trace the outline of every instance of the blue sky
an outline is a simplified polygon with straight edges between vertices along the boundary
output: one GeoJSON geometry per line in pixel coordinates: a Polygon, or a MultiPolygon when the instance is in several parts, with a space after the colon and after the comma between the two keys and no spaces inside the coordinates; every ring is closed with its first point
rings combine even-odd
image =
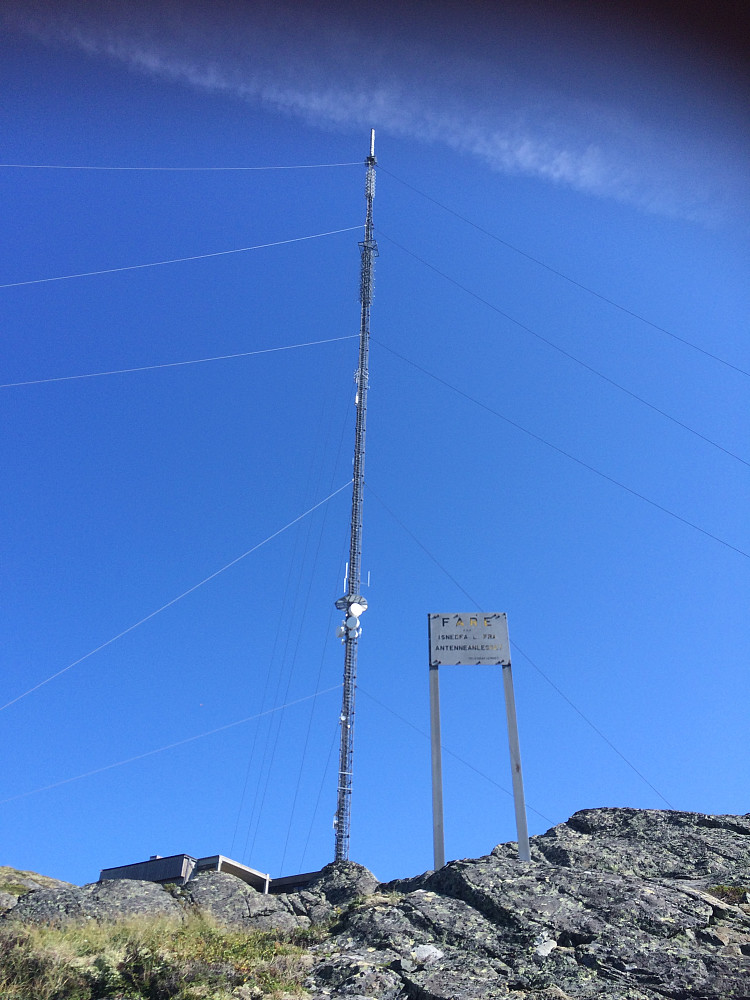
{"type": "MultiPolygon", "coordinates": [[[[227,854],[275,875],[318,867],[332,859],[342,650],[334,636],[348,540],[359,254],[370,126],[377,132],[376,236],[380,245],[372,323],[363,570],[371,576],[359,658],[351,855],[385,879],[426,869],[431,863],[426,614],[478,610],[508,612],[531,833],[542,832],[580,808],[612,804],[739,814],[747,811],[748,597],[748,210],[746,96],[733,4],[706,34],[697,3],[693,19],[627,17],[627,4],[598,21],[578,5],[512,7],[381,6],[373,19],[360,7],[225,4],[175,4],[7,4],[2,41],[4,164],[0,169],[5,247],[0,278],[3,326],[2,704],[0,723],[5,755],[0,861],[83,884],[102,868],[160,853],[227,854]],[[62,170],[49,167],[294,167],[307,164],[348,165],[292,170],[62,170]],[[118,268],[210,254],[192,261],[128,270],[118,268]],[[267,539],[271,539],[189,594],[185,593],[267,539]],[[285,704],[286,709],[192,740],[285,704]],[[44,381],[138,367],[129,373],[44,381]]],[[[500,676],[492,668],[441,671],[447,857],[476,856],[515,836],[500,676]]]]}

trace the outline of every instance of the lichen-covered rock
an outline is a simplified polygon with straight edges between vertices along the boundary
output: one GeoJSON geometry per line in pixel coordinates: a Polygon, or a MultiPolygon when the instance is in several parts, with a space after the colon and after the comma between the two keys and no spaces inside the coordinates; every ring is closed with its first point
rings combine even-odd
{"type": "Polygon", "coordinates": [[[484,858],[451,862],[437,871],[379,886],[371,872],[348,861],[331,864],[303,892],[265,896],[228,873],[204,872],[172,894],[151,883],[118,880],[90,886],[37,889],[23,896],[2,920],[60,921],[78,919],[109,919],[139,913],[204,911],[237,926],[288,931],[319,923],[307,985],[313,999],[382,1000],[731,1000],[750,1000],[750,818],[624,809],[585,810],[531,842],[532,862],[519,862],[513,845],[500,845],[484,858]]]}
{"type": "Polygon", "coordinates": [[[343,919],[346,934],[379,950],[390,953],[402,962],[429,964],[424,956],[420,958],[417,950],[424,947],[469,952],[484,958],[502,958],[503,946],[497,927],[474,908],[462,900],[422,890],[401,897],[373,896],[365,899],[346,913],[343,919]]]}
{"type": "Polygon", "coordinates": [[[260,893],[232,874],[222,872],[208,871],[200,874],[190,881],[181,891],[180,895],[188,906],[196,906],[221,921],[256,929],[287,931],[310,925],[307,916],[296,914],[281,896],[260,893]]]}
{"type": "Polygon", "coordinates": [[[336,910],[328,901],[324,895],[320,893],[305,890],[280,897],[294,914],[307,917],[311,924],[325,924],[335,916],[336,910]]]}
{"type": "Polygon", "coordinates": [[[378,881],[372,873],[361,865],[348,861],[338,861],[325,866],[318,877],[311,882],[305,890],[278,897],[284,899],[287,906],[293,913],[306,916],[311,923],[318,924],[326,923],[334,918],[341,907],[376,891],[379,885],[378,881]]]}
{"type": "Polygon", "coordinates": [[[320,874],[308,887],[309,892],[322,894],[331,906],[338,906],[350,902],[359,896],[363,896],[375,892],[379,886],[379,882],[371,872],[361,865],[348,861],[338,861],[327,865],[322,869],[320,874]]]}
{"type": "MultiPolygon", "coordinates": [[[[554,827],[542,836],[532,838],[532,860],[562,866],[612,872],[650,878],[657,877],[725,882],[745,877],[750,869],[750,816],[711,816],[692,812],[604,808],[578,811],[565,823],[554,827]]],[[[513,845],[501,845],[493,852],[496,856],[513,857],[513,845]]]]}
{"type": "Polygon", "coordinates": [[[53,924],[90,919],[110,921],[133,916],[172,916],[178,920],[183,919],[183,911],[179,903],[157,883],[122,879],[94,883],[81,887],[36,889],[19,898],[15,906],[0,919],[53,924]]]}
{"type": "Polygon", "coordinates": [[[18,896],[9,892],[1,891],[0,889],[0,913],[4,913],[15,906],[18,900],[18,896]]]}
{"type": "MultiPolygon", "coordinates": [[[[532,842],[532,863],[519,862],[513,845],[502,845],[483,859],[452,862],[438,871],[391,883],[344,910],[332,944],[340,949],[327,963],[340,974],[373,956],[401,978],[403,998],[414,1000],[492,1000],[508,997],[529,1000],[571,1000],[605,997],[609,1000],[724,1000],[750,998],[750,910],[742,887],[750,884],[750,817],[710,817],[689,813],[605,809],[587,810],[532,842]]],[[[347,997],[354,980],[344,978],[339,988],[322,995],[347,997]]]]}
{"type": "Polygon", "coordinates": [[[365,1000],[365,998],[378,998],[378,1000],[401,1000],[405,996],[403,979],[397,972],[382,962],[381,956],[371,953],[366,955],[339,953],[318,962],[313,975],[304,983],[314,998],[345,997],[349,1000],[365,1000]]]}
{"type": "Polygon", "coordinates": [[[439,893],[462,899],[488,919],[500,930],[506,963],[531,984],[557,985],[577,996],[590,978],[615,984],[627,977],[635,988],[656,990],[655,995],[717,997],[747,997],[750,967],[750,918],[742,910],[717,907],[708,895],[667,879],[656,883],[612,873],[511,862],[491,856],[476,862],[454,862],[428,878],[425,883],[439,893]],[[721,911],[726,940],[721,946],[709,937],[721,911]],[[727,948],[731,937],[736,947],[732,955],[727,948]]]}
{"type": "Polygon", "coordinates": [[[8,894],[16,898],[28,891],[40,888],[48,888],[71,887],[71,883],[39,874],[32,871],[22,870],[7,866],[0,866],[0,893],[8,894]]]}
{"type": "Polygon", "coordinates": [[[20,897],[31,891],[41,888],[76,888],[70,883],[30,871],[22,870],[7,866],[0,866],[0,914],[4,913],[15,907],[20,897]]]}

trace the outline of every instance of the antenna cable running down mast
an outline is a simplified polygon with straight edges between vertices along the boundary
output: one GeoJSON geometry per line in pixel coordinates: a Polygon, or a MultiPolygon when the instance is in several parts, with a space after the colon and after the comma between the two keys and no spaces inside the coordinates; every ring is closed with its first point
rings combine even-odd
{"type": "Polygon", "coordinates": [[[345,612],[344,622],[337,632],[345,648],[345,660],[342,703],[337,806],[335,821],[335,861],[348,860],[349,852],[355,697],[358,639],[361,632],[359,619],[368,606],[361,594],[361,553],[366,417],[367,402],[370,310],[373,294],[374,259],[378,254],[373,227],[373,203],[375,188],[374,130],[371,130],[370,153],[366,160],[366,179],[365,183],[366,213],[364,240],[359,244],[361,255],[360,299],[361,313],[358,369],[356,375],[356,422],[349,558],[345,594],[335,603],[338,609],[345,612]]]}

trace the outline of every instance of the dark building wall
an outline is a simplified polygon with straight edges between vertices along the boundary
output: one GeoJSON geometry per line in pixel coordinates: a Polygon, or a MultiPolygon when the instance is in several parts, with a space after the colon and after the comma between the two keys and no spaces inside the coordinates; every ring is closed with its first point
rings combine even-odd
{"type": "Polygon", "coordinates": [[[100,881],[112,879],[134,879],[157,882],[173,882],[181,884],[189,879],[192,874],[196,863],[195,858],[181,854],[128,865],[104,869],[100,872],[100,881]]]}

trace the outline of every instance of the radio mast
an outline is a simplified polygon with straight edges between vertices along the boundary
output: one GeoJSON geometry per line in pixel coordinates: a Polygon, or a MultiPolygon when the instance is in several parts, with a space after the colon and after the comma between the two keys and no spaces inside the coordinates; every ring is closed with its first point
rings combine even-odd
{"type": "Polygon", "coordinates": [[[335,860],[348,860],[349,852],[355,698],[358,639],[361,632],[359,619],[368,606],[361,594],[361,551],[366,419],[368,382],[369,330],[370,311],[373,293],[374,260],[378,253],[373,230],[373,203],[375,188],[374,130],[370,131],[370,155],[365,159],[366,171],[365,187],[366,213],[364,240],[359,243],[361,256],[360,297],[361,310],[358,366],[356,376],[356,422],[349,558],[344,596],[336,601],[336,607],[345,613],[344,622],[337,632],[345,648],[345,660],[342,703],[337,806],[335,821],[335,860]]]}

